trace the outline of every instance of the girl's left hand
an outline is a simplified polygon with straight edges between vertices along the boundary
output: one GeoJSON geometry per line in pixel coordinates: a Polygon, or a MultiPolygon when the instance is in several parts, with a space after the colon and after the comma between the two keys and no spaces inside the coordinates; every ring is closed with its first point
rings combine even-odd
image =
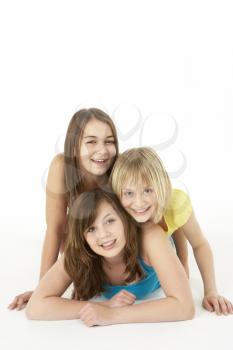
{"type": "Polygon", "coordinates": [[[113,312],[113,309],[102,305],[99,304],[101,303],[88,303],[80,310],[79,315],[80,320],[87,326],[90,327],[97,325],[103,325],[101,326],[112,324],[111,320],[111,316],[113,312]]]}
{"type": "Polygon", "coordinates": [[[209,292],[211,293],[207,293],[203,299],[202,304],[203,307],[208,311],[212,312],[216,312],[217,315],[220,315],[225,314],[223,315],[233,314],[233,306],[231,302],[227,299],[216,292],[209,292]]]}

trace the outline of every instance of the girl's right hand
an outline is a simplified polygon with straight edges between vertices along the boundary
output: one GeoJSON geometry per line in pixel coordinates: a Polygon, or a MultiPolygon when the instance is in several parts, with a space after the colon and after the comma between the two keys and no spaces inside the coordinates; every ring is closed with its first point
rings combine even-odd
{"type": "Polygon", "coordinates": [[[136,300],[136,296],[133,294],[123,289],[112,297],[108,302],[108,306],[111,308],[120,307],[128,305],[130,305],[134,304],[135,300],[136,300]]]}
{"type": "Polygon", "coordinates": [[[12,310],[15,309],[19,311],[19,310],[23,309],[33,293],[33,291],[28,291],[26,292],[16,296],[11,304],[8,305],[8,309],[12,310]]]}

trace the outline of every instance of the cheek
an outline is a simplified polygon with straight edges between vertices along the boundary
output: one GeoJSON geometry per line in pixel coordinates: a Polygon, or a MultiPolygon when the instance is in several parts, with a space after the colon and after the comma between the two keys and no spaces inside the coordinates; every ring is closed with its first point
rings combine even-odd
{"type": "Polygon", "coordinates": [[[158,205],[158,204],[156,196],[155,195],[150,198],[151,204],[155,206],[156,209],[158,205]]]}
{"type": "Polygon", "coordinates": [[[80,158],[84,158],[89,156],[91,152],[91,147],[87,145],[82,145],[80,148],[80,158]]]}
{"type": "Polygon", "coordinates": [[[126,209],[129,204],[129,200],[125,198],[122,198],[121,201],[121,205],[126,209]]]}
{"type": "Polygon", "coordinates": [[[86,239],[87,244],[88,244],[91,249],[95,248],[95,242],[94,238],[90,236],[87,234],[86,239]]]}
{"type": "Polygon", "coordinates": [[[108,148],[110,149],[108,149],[111,156],[111,157],[115,157],[116,155],[116,149],[115,145],[113,145],[108,148]]]}

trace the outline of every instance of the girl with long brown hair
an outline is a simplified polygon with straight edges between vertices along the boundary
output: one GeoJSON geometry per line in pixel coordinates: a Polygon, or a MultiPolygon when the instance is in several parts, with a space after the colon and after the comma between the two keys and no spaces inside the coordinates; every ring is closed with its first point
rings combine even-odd
{"type": "Polygon", "coordinates": [[[68,228],[68,234],[63,255],[44,276],[30,299],[26,309],[26,314],[29,319],[40,320],[80,319],[88,326],[138,322],[153,322],[187,320],[193,317],[194,311],[193,302],[187,278],[177,257],[168,241],[164,239],[162,244],[156,235],[141,236],[140,228],[127,213],[121,205],[118,197],[109,190],[95,189],[94,190],[82,193],[73,203],[69,213],[68,228]],[[149,300],[139,304],[135,304],[135,299],[141,299],[161,286],[166,294],[165,298],[158,300],[149,300]],[[73,281],[76,293],[76,300],[66,299],[61,296],[73,281]],[[101,302],[89,299],[101,293],[110,300],[101,302]],[[145,256],[150,265],[143,260],[145,256]]]}
{"type": "MultiPolygon", "coordinates": [[[[64,154],[58,154],[52,161],[49,170],[46,187],[46,232],[44,240],[41,262],[40,275],[40,280],[44,275],[56,261],[60,251],[62,251],[64,245],[68,210],[75,198],[85,191],[99,186],[103,186],[108,182],[108,178],[115,160],[118,154],[118,143],[116,129],[112,120],[106,113],[99,109],[94,108],[82,109],[75,113],[70,121],[66,135],[64,149],[64,154]]],[[[14,309],[21,310],[32,294],[31,290],[15,297],[13,301],[9,306],[9,309],[14,309]]]]}

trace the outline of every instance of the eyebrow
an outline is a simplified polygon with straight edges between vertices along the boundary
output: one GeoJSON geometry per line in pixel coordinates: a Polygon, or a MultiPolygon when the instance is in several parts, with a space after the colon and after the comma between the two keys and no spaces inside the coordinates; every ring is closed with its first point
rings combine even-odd
{"type": "MultiPolygon", "coordinates": [[[[87,135],[89,136],[84,136],[84,138],[99,138],[97,136],[91,135],[87,135]]],[[[106,139],[109,138],[114,138],[114,136],[112,135],[108,136],[107,135],[106,139]]]]}
{"type": "Polygon", "coordinates": [[[103,219],[107,219],[105,218],[107,217],[115,214],[113,213],[109,213],[105,215],[103,219]]]}

